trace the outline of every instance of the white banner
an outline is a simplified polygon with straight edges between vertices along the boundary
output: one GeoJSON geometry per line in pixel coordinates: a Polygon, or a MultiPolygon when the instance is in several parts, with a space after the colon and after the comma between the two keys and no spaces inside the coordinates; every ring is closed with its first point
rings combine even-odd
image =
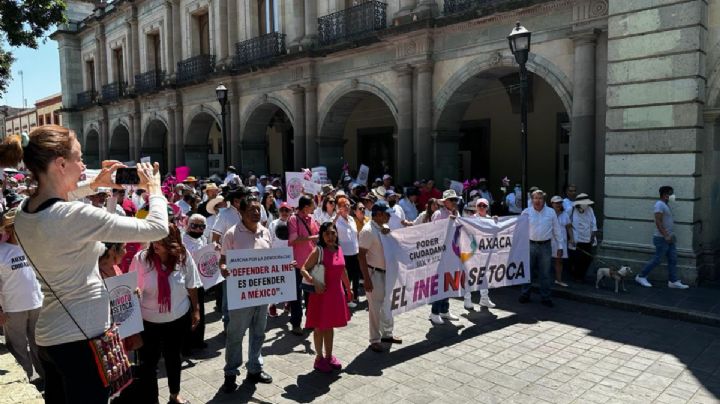
{"type": "Polygon", "coordinates": [[[230,275],[227,279],[227,296],[228,306],[230,310],[284,302],[296,300],[296,289],[295,270],[292,264],[293,258],[292,248],[227,250],[227,265],[230,275]]]}
{"type": "Polygon", "coordinates": [[[324,166],[320,166],[311,168],[313,182],[321,184],[330,184],[327,168],[324,166]]]}
{"type": "Polygon", "coordinates": [[[303,190],[304,174],[300,172],[285,172],[286,188],[286,201],[290,207],[297,207],[299,198],[303,195],[303,190]]]}
{"type": "Polygon", "coordinates": [[[444,298],[464,296],[465,290],[475,290],[530,283],[528,223],[526,216],[501,218],[496,224],[493,219],[468,218],[446,219],[431,223],[394,230],[386,236],[381,237],[387,265],[387,276],[385,296],[386,308],[393,316],[444,298]]]}
{"type": "Polygon", "coordinates": [[[361,164],[357,175],[356,182],[363,185],[367,185],[369,174],[369,167],[363,164],[361,164]]]}
{"type": "Polygon", "coordinates": [[[139,299],[136,292],[137,286],[137,272],[131,272],[124,274],[104,279],[105,284],[109,292],[111,313],[113,321],[118,324],[119,334],[120,338],[125,338],[143,331],[143,324],[139,299]]]}
{"type": "Polygon", "coordinates": [[[311,181],[303,180],[303,188],[304,192],[313,195],[318,195],[322,193],[322,185],[319,184],[311,181]]]}
{"type": "Polygon", "coordinates": [[[220,273],[219,266],[220,253],[216,250],[214,245],[210,244],[193,252],[192,255],[198,269],[204,289],[206,290],[222,282],[224,279],[220,273]]]}

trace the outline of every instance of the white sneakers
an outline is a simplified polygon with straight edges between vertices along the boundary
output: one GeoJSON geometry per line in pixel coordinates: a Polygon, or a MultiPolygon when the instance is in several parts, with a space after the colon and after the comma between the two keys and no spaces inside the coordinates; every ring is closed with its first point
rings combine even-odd
{"type": "Polygon", "coordinates": [[[431,314],[430,316],[430,320],[433,324],[437,325],[441,325],[445,323],[439,314],[431,314]]]}
{"type": "Polygon", "coordinates": [[[683,284],[680,280],[676,280],[678,281],[672,282],[668,281],[668,286],[669,288],[682,289],[688,289],[689,287],[690,286],[683,284]]]}
{"type": "Polygon", "coordinates": [[[637,283],[644,287],[652,287],[652,286],[647,279],[647,278],[639,276],[641,275],[636,275],[635,280],[637,283]]]}
{"type": "Polygon", "coordinates": [[[481,296],[480,303],[479,301],[480,306],[488,307],[489,308],[493,308],[497,306],[490,300],[489,296],[481,296]]]}
{"type": "MultiPolygon", "coordinates": [[[[672,282],[668,281],[668,288],[681,289],[688,289],[689,287],[690,286],[683,284],[680,280],[676,280],[678,281],[672,282]]],[[[648,280],[644,277],[638,275],[635,277],[635,281],[639,284],[644,287],[652,287],[652,286],[648,280]]]]}
{"type": "Polygon", "coordinates": [[[470,295],[466,295],[464,298],[464,306],[465,310],[469,311],[473,311],[474,310],[474,306],[472,302],[471,297],[470,295]]]}
{"type": "Polygon", "coordinates": [[[447,313],[441,313],[440,316],[442,319],[446,319],[451,321],[455,321],[459,320],[459,317],[456,316],[449,312],[445,312],[447,313]]]}

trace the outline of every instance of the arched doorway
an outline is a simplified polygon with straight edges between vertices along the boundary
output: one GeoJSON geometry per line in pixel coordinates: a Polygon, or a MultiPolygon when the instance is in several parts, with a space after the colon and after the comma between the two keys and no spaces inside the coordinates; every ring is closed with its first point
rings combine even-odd
{"type": "Polygon", "coordinates": [[[85,137],[85,145],[83,149],[83,158],[84,162],[87,167],[92,169],[96,169],[100,168],[100,157],[99,134],[95,129],[89,131],[85,137]]]}
{"type": "Polygon", "coordinates": [[[148,123],[142,139],[141,150],[140,157],[150,157],[152,162],[158,162],[160,165],[160,172],[165,173],[169,172],[168,159],[169,148],[168,147],[168,131],[166,126],[161,120],[155,119],[148,123]]]}
{"type": "Polygon", "coordinates": [[[219,123],[214,116],[207,112],[201,112],[192,118],[186,135],[184,148],[185,152],[185,162],[193,176],[207,176],[214,173],[221,173],[224,171],[222,131],[219,123]]]}
{"type": "Polygon", "coordinates": [[[242,168],[244,172],[251,170],[258,174],[269,173],[282,173],[294,170],[293,139],[293,125],[291,119],[283,109],[272,103],[265,103],[255,108],[246,122],[240,148],[242,168]]]}
{"type": "Polygon", "coordinates": [[[109,159],[113,160],[117,160],[122,162],[126,162],[130,160],[130,135],[128,129],[123,125],[119,125],[113,130],[110,141],[109,154],[109,159]]]}
{"type": "Polygon", "coordinates": [[[370,177],[377,177],[387,173],[397,177],[397,170],[412,170],[412,167],[397,167],[395,163],[397,158],[396,141],[397,126],[394,113],[384,100],[369,91],[357,90],[343,95],[331,106],[324,118],[319,133],[318,152],[319,164],[327,167],[329,176],[332,181],[337,181],[344,163],[355,169],[364,164],[370,167],[370,177]]]}
{"type": "MultiPolygon", "coordinates": [[[[497,66],[473,75],[458,87],[445,104],[439,115],[436,126],[435,153],[435,180],[460,180],[483,177],[487,179],[491,191],[496,197],[500,196],[501,179],[507,176],[514,183],[521,182],[520,106],[520,87],[518,69],[511,66],[497,66]]],[[[559,194],[567,181],[569,158],[569,115],[561,98],[547,81],[537,74],[529,73],[528,128],[528,186],[537,186],[551,194],[559,194]]]]}

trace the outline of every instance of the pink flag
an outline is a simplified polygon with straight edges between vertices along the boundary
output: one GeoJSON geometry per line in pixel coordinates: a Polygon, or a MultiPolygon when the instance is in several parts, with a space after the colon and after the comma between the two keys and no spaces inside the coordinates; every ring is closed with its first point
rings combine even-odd
{"type": "Polygon", "coordinates": [[[187,166],[180,166],[175,169],[176,178],[178,183],[182,182],[183,181],[189,176],[190,172],[190,168],[187,166]]]}

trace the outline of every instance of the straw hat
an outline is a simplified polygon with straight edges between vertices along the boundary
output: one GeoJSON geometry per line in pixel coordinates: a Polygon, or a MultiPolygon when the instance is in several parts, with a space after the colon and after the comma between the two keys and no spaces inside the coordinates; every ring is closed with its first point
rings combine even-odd
{"type": "Polygon", "coordinates": [[[585,193],[581,193],[575,198],[577,199],[573,202],[573,206],[586,206],[593,205],[594,201],[590,200],[589,196],[585,193]]]}
{"type": "Polygon", "coordinates": [[[224,197],[218,196],[208,201],[206,205],[206,209],[210,214],[215,215],[219,212],[216,211],[216,206],[220,203],[224,201],[224,197]]]}
{"type": "Polygon", "coordinates": [[[442,201],[449,199],[460,199],[455,190],[451,189],[447,189],[449,190],[444,191],[442,195],[442,201]]]}

